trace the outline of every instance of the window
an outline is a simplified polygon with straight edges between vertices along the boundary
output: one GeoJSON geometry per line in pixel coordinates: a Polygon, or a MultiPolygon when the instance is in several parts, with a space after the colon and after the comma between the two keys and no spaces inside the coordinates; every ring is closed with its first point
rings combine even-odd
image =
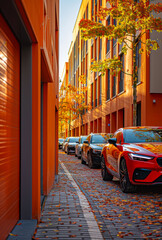
{"type": "Polygon", "coordinates": [[[116,95],[116,76],[113,76],[113,93],[112,97],[115,97],[116,95]]]}
{"type": "Polygon", "coordinates": [[[101,60],[102,48],[102,38],[100,38],[99,41],[99,60],[101,60]]]}
{"type": "MultiPolygon", "coordinates": [[[[110,40],[108,39],[106,39],[106,52],[107,54],[110,50],[110,40]]],[[[110,24],[110,15],[107,19],[106,24],[106,26],[109,26],[110,24]]]]}
{"type": "Polygon", "coordinates": [[[122,63],[122,65],[123,71],[120,71],[119,87],[119,92],[120,94],[123,90],[124,92],[124,71],[123,73],[124,69],[124,56],[123,52],[120,56],[120,60],[122,63]]]}
{"type": "Polygon", "coordinates": [[[82,143],[88,138],[84,136],[85,137],[81,137],[80,139],[80,143],[84,144],[82,143]]]}
{"type": "Polygon", "coordinates": [[[141,82],[141,53],[140,55],[139,51],[141,48],[141,41],[139,41],[136,46],[136,59],[137,73],[137,83],[141,82]]]}
{"type": "Polygon", "coordinates": [[[88,51],[88,39],[86,42],[86,54],[88,51]]]}
{"type": "Polygon", "coordinates": [[[101,105],[102,101],[101,102],[102,96],[102,79],[100,75],[99,77],[99,105],[101,105]]]}
{"type": "Polygon", "coordinates": [[[92,0],[92,11],[91,14],[93,18],[94,12],[94,0],[92,0]]]}
{"type": "MultiPolygon", "coordinates": [[[[86,91],[85,96],[85,100],[87,106],[88,104],[88,91],[86,91]]],[[[86,109],[86,112],[88,112],[88,109],[86,109]]]]}
{"type": "Polygon", "coordinates": [[[91,139],[91,143],[107,143],[107,141],[106,137],[99,135],[93,135],[91,139]]]}
{"type": "MultiPolygon", "coordinates": [[[[116,55],[116,47],[117,39],[115,38],[113,38],[113,56],[116,55]]],[[[113,25],[116,26],[116,19],[113,20],[113,25]]]]}
{"type": "Polygon", "coordinates": [[[95,58],[94,57],[94,45],[92,43],[91,48],[91,59],[95,58]]]}
{"type": "Polygon", "coordinates": [[[76,86],[76,78],[74,73],[74,86],[76,86]]]}
{"type": "Polygon", "coordinates": [[[86,14],[86,15],[87,20],[89,16],[88,15],[88,5],[87,3],[86,14]]]}
{"type": "Polygon", "coordinates": [[[155,129],[147,128],[149,129],[145,128],[147,129],[140,129],[138,130],[134,129],[130,129],[124,130],[124,142],[127,143],[134,143],[151,142],[162,142],[162,130],[160,129],[155,129]]]}
{"type": "Polygon", "coordinates": [[[107,81],[106,84],[106,100],[109,100],[110,98],[110,71],[108,68],[106,80],[107,81]]]}
{"type": "Polygon", "coordinates": [[[91,103],[93,109],[93,82],[91,85],[91,103]]]}
{"type": "Polygon", "coordinates": [[[97,78],[95,81],[95,107],[97,107],[97,78]]]}
{"type": "Polygon", "coordinates": [[[97,61],[97,49],[98,51],[97,46],[97,38],[95,38],[95,61],[97,61]]]}

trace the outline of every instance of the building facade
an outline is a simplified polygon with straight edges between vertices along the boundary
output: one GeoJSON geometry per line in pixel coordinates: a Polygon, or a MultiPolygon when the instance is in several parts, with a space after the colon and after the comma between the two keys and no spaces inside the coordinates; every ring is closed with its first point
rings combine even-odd
{"type": "MultiPolygon", "coordinates": [[[[68,135],[68,125],[67,120],[66,122],[64,118],[63,120],[61,115],[61,120],[59,117],[59,137],[62,138],[66,138],[68,135]]],[[[69,67],[68,62],[65,62],[61,78],[61,81],[62,79],[60,89],[65,87],[68,85],[68,81],[69,67]]],[[[59,94],[60,92],[59,99],[61,103],[61,97],[62,99],[65,95],[65,91],[61,91],[61,89],[60,91],[59,94]]],[[[61,110],[61,105],[59,110],[60,112],[64,110],[62,108],[61,110]]],[[[60,118],[60,115],[59,116],[60,118]]]]}
{"type": "Polygon", "coordinates": [[[13,229],[19,219],[25,220],[36,219],[39,221],[41,210],[41,202],[44,196],[48,194],[58,173],[58,90],[59,86],[58,75],[59,70],[58,65],[59,54],[58,49],[59,23],[59,0],[37,0],[33,1],[23,0],[11,0],[9,1],[0,1],[0,190],[0,236],[1,240],[6,239],[11,230],[13,229]]]}
{"type": "MultiPolygon", "coordinates": [[[[102,38],[97,37],[94,39],[85,41],[80,38],[79,23],[82,18],[98,21],[96,13],[99,11],[100,7],[109,7],[108,1],[104,0],[83,0],[80,7],[73,31],[73,38],[69,52],[69,82],[77,87],[79,76],[83,74],[86,76],[86,84],[88,88],[86,95],[86,102],[92,106],[91,110],[84,112],[83,128],[81,128],[81,122],[78,118],[74,121],[71,130],[71,135],[89,134],[91,132],[108,132],[112,133],[119,128],[133,125],[133,96],[132,77],[121,72],[116,77],[111,75],[109,70],[107,70],[105,76],[101,76],[101,74],[92,72],[90,70],[92,59],[97,60],[102,60],[108,58],[112,58],[114,55],[120,58],[122,62],[124,71],[132,72],[132,51],[129,49],[126,55],[121,53],[121,45],[119,45],[115,39],[109,40],[104,37],[102,38]],[[84,129],[82,133],[80,129],[84,129]]],[[[162,73],[161,63],[162,49],[162,45],[159,41],[160,48],[156,52],[152,52],[149,57],[146,53],[146,48],[142,54],[137,54],[138,79],[137,90],[137,126],[155,126],[162,125],[162,114],[161,110],[162,100],[162,83],[161,79],[162,73]]],[[[106,20],[103,21],[104,25],[115,24],[115,21],[109,16],[107,16],[106,20]]],[[[156,33],[151,33],[151,39],[157,39],[156,33]]],[[[139,43],[137,49],[137,51],[141,47],[139,43]]],[[[157,38],[161,38],[161,33],[157,33],[160,34],[157,38]]],[[[146,35],[142,38],[145,42],[146,35]]]]}

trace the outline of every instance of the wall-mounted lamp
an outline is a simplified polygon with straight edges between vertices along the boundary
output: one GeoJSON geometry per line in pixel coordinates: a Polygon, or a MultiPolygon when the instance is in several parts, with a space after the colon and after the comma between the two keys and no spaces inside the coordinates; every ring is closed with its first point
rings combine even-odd
{"type": "Polygon", "coordinates": [[[156,100],[154,98],[153,101],[154,105],[156,102],[156,100]]]}

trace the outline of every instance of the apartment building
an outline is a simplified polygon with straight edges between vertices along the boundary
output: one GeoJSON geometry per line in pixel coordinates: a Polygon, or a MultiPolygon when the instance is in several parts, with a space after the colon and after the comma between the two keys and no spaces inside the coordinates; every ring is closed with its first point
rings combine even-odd
{"type": "Polygon", "coordinates": [[[40,219],[41,207],[41,202],[44,196],[48,194],[52,186],[58,171],[58,89],[59,85],[58,76],[58,42],[59,20],[59,0],[37,0],[33,1],[23,0],[12,0],[8,1],[0,1],[0,239],[5,240],[19,219],[24,220],[40,219]]]}
{"type": "MultiPolygon", "coordinates": [[[[110,132],[112,133],[119,128],[133,125],[133,96],[132,77],[121,72],[116,77],[111,75],[108,69],[104,77],[99,73],[90,72],[90,67],[92,59],[98,60],[107,58],[111,58],[115,55],[121,59],[125,71],[126,73],[128,68],[131,73],[132,69],[132,54],[131,50],[128,50],[127,55],[121,54],[121,45],[119,45],[115,39],[109,40],[105,38],[96,37],[95,39],[85,41],[81,39],[78,25],[81,19],[91,19],[98,21],[96,13],[99,11],[100,7],[109,7],[109,3],[105,0],[83,0],[80,7],[73,31],[73,38],[69,52],[69,82],[78,87],[78,77],[83,74],[86,75],[86,84],[88,88],[86,95],[86,100],[88,104],[91,104],[92,108],[91,110],[85,112],[83,119],[83,127],[81,127],[81,122],[79,118],[74,121],[71,128],[71,135],[76,136],[81,134],[81,128],[82,129],[82,134],[88,134],[91,132],[110,132]]],[[[161,65],[162,47],[161,41],[160,43],[159,41],[160,47],[156,52],[152,52],[150,56],[146,55],[146,50],[141,54],[137,54],[138,79],[137,90],[137,125],[155,126],[162,125],[162,113],[161,109],[162,101],[162,69],[161,65]]],[[[102,22],[106,25],[115,24],[117,23],[109,16],[105,20],[102,22]]],[[[157,38],[157,33],[151,33],[151,39],[157,38]]],[[[159,39],[162,38],[161,32],[159,35],[159,39]]],[[[141,47],[139,42],[137,50],[141,47]]]]}

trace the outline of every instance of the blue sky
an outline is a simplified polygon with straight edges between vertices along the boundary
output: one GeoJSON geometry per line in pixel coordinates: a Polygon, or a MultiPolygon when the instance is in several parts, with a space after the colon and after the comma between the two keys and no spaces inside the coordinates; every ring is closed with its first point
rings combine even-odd
{"type": "Polygon", "coordinates": [[[82,0],[60,0],[60,24],[59,28],[60,32],[59,39],[59,54],[60,52],[59,59],[59,76],[61,77],[62,72],[63,70],[64,64],[68,59],[68,53],[70,45],[72,38],[72,33],[76,19],[82,0]]]}

